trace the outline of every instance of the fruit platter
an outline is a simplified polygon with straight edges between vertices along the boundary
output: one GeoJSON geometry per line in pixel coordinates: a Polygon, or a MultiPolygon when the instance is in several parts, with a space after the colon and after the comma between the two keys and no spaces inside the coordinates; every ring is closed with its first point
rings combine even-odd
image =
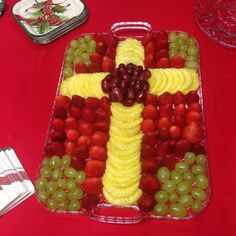
{"type": "Polygon", "coordinates": [[[149,23],[141,22],[121,22],[113,25],[109,33],[88,33],[81,35],[69,42],[66,49],[60,78],[40,167],[38,178],[35,183],[38,200],[49,210],[58,213],[80,214],[102,222],[127,224],[132,223],[137,223],[149,218],[175,220],[190,219],[204,210],[209,200],[210,191],[202,94],[199,61],[199,48],[196,39],[187,33],[178,31],[154,31],[149,23]]]}

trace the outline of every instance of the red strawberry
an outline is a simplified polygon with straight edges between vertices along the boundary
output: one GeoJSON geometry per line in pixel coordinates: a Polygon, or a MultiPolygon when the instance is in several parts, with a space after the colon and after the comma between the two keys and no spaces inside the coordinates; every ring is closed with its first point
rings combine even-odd
{"type": "Polygon", "coordinates": [[[172,57],[170,60],[170,66],[173,68],[183,68],[184,66],[184,59],[180,56],[177,55],[177,56],[172,57]]]}
{"type": "Polygon", "coordinates": [[[93,124],[89,123],[82,122],[80,123],[78,128],[80,133],[86,135],[92,135],[94,131],[94,129],[93,124]]]}
{"type": "Polygon", "coordinates": [[[111,59],[115,59],[116,53],[116,51],[114,47],[108,46],[106,50],[105,55],[111,58],[111,59]]]}
{"type": "Polygon", "coordinates": [[[91,160],[87,161],[87,162],[85,166],[85,170],[86,176],[93,177],[97,177],[102,176],[105,170],[105,165],[103,161],[94,160],[91,160]]]}
{"type": "Polygon", "coordinates": [[[85,101],[85,106],[90,109],[94,109],[99,107],[100,105],[100,100],[98,98],[92,97],[88,97],[85,101]]]}
{"type": "Polygon", "coordinates": [[[175,155],[179,156],[183,156],[186,152],[191,151],[191,144],[187,139],[183,138],[182,138],[178,140],[177,140],[173,147],[173,152],[174,150],[175,155]]]}
{"type": "Polygon", "coordinates": [[[156,203],[156,202],[153,196],[148,194],[143,194],[138,201],[137,204],[140,210],[146,212],[152,211],[156,203]]]}
{"type": "Polygon", "coordinates": [[[108,34],[104,37],[104,41],[106,45],[106,46],[110,47],[108,46],[116,48],[117,44],[118,44],[118,40],[114,37],[113,36],[112,34],[108,34]]]}
{"type": "Polygon", "coordinates": [[[173,110],[172,104],[166,104],[161,106],[160,105],[159,111],[160,109],[160,117],[168,117],[172,116],[173,110]]]}
{"type": "Polygon", "coordinates": [[[152,146],[149,144],[142,144],[141,151],[141,155],[142,159],[151,158],[155,158],[156,156],[156,151],[153,146],[152,146]]]}
{"type": "Polygon", "coordinates": [[[154,54],[152,53],[150,53],[146,55],[144,60],[144,64],[146,68],[154,68],[155,66],[155,61],[154,54]]]}
{"type": "Polygon", "coordinates": [[[91,146],[89,150],[89,156],[91,159],[104,161],[105,160],[107,159],[107,152],[105,148],[100,146],[91,146]]]}
{"type": "Polygon", "coordinates": [[[102,179],[98,177],[88,177],[88,179],[87,177],[85,181],[81,186],[82,190],[86,193],[89,194],[98,194],[102,193],[102,189],[103,187],[102,183],[102,179]]]}
{"type": "Polygon", "coordinates": [[[173,102],[175,105],[184,104],[185,104],[185,97],[183,93],[179,91],[178,91],[174,94],[173,98],[173,102]]]}
{"type": "Polygon", "coordinates": [[[110,109],[111,103],[107,97],[102,97],[100,100],[100,107],[106,111],[110,111],[110,109]]]}
{"type": "Polygon", "coordinates": [[[186,119],[186,123],[189,124],[192,122],[197,122],[195,123],[200,124],[201,120],[201,117],[199,112],[193,111],[189,111],[191,112],[188,112],[185,118],[186,119]]]}
{"type": "Polygon", "coordinates": [[[101,108],[99,108],[96,110],[97,120],[100,121],[109,121],[110,119],[110,114],[111,116],[110,112],[106,111],[101,108]]]}
{"type": "Polygon", "coordinates": [[[113,60],[109,57],[108,56],[104,56],[103,59],[102,64],[102,68],[103,72],[110,72],[115,68],[115,64],[114,60],[113,60]]]}
{"type": "Polygon", "coordinates": [[[65,108],[59,107],[56,106],[54,110],[54,113],[53,114],[55,118],[66,119],[67,117],[67,110],[65,108]]]}
{"type": "Polygon", "coordinates": [[[158,60],[156,66],[158,68],[169,68],[169,59],[167,57],[163,57],[159,59],[158,60]]]}
{"type": "Polygon", "coordinates": [[[51,123],[52,129],[56,131],[60,131],[64,130],[65,125],[65,121],[63,119],[55,118],[54,118],[51,123]]]}
{"type": "Polygon", "coordinates": [[[77,144],[79,145],[77,146],[82,146],[89,147],[91,143],[91,140],[90,136],[86,135],[81,135],[78,139],[77,144]]]}
{"type": "Polygon", "coordinates": [[[80,108],[73,106],[72,106],[70,110],[70,116],[75,118],[78,119],[80,118],[82,114],[82,110],[80,108]]]}
{"type": "Polygon", "coordinates": [[[56,141],[54,142],[48,143],[45,148],[45,154],[50,157],[54,155],[60,156],[60,157],[64,155],[65,154],[65,150],[64,145],[62,142],[56,141]]]}
{"type": "Polygon", "coordinates": [[[167,155],[169,152],[170,154],[170,147],[168,143],[168,142],[165,141],[163,142],[158,146],[157,150],[157,154],[159,157],[163,157],[167,155]]]}
{"type": "Polygon", "coordinates": [[[169,136],[173,139],[177,139],[181,137],[182,133],[181,129],[177,126],[175,125],[174,125],[170,127],[169,132],[169,136]]]}
{"type": "Polygon", "coordinates": [[[60,95],[56,95],[55,101],[56,105],[56,106],[61,107],[65,109],[69,109],[71,105],[71,101],[69,97],[60,95]]]}
{"type": "Polygon", "coordinates": [[[164,92],[159,98],[159,102],[160,106],[163,105],[168,104],[172,104],[173,100],[173,95],[168,92],[164,92]]]}
{"type": "Polygon", "coordinates": [[[96,52],[92,55],[91,56],[90,58],[91,62],[97,63],[100,63],[101,65],[102,61],[102,55],[96,52]]]}
{"type": "Polygon", "coordinates": [[[94,110],[88,109],[85,108],[82,112],[82,116],[81,119],[86,122],[94,122],[96,119],[96,114],[94,110]]]}
{"type": "Polygon", "coordinates": [[[156,132],[148,132],[144,134],[142,142],[144,144],[149,144],[153,146],[154,145],[157,143],[157,134],[159,134],[155,131],[156,132]]]}
{"type": "Polygon", "coordinates": [[[190,124],[186,126],[183,130],[183,137],[190,141],[190,142],[195,144],[196,143],[200,142],[202,140],[203,136],[203,131],[199,124],[195,123],[196,122],[191,122],[190,124]]]}
{"type": "Polygon", "coordinates": [[[54,141],[59,141],[64,142],[66,138],[66,135],[64,131],[54,131],[56,132],[52,132],[50,135],[51,140],[54,141]]]}
{"type": "Polygon", "coordinates": [[[187,110],[184,104],[180,104],[176,106],[174,110],[174,114],[175,116],[179,116],[180,115],[185,116],[187,112],[187,110]]]}
{"type": "Polygon", "coordinates": [[[168,33],[165,31],[159,31],[158,33],[157,31],[156,38],[157,41],[164,40],[168,40],[168,33]]]}
{"type": "Polygon", "coordinates": [[[102,67],[100,63],[96,62],[91,62],[88,66],[88,72],[90,73],[101,72],[102,71],[102,67]]]}
{"type": "Polygon", "coordinates": [[[144,119],[149,119],[156,120],[159,116],[159,112],[156,107],[156,106],[150,104],[150,105],[145,106],[142,112],[142,115],[144,119]]]}
{"type": "MultiPolygon", "coordinates": [[[[156,61],[157,60],[161,58],[168,58],[168,51],[166,49],[162,49],[158,51],[156,51],[155,56],[156,61]]],[[[168,62],[169,64],[169,61],[168,62]]]]}
{"type": "Polygon", "coordinates": [[[161,140],[167,140],[169,137],[169,129],[165,127],[160,127],[162,128],[158,128],[158,138],[161,140]]]}
{"type": "Polygon", "coordinates": [[[89,155],[88,147],[82,146],[78,146],[80,147],[76,147],[74,151],[74,156],[76,156],[78,158],[82,159],[86,159],[90,156],[89,155]]]}
{"type": "Polygon", "coordinates": [[[105,121],[96,121],[94,124],[94,129],[98,131],[108,132],[109,130],[110,125],[109,122],[105,121]]]}
{"type": "Polygon", "coordinates": [[[145,55],[150,54],[148,53],[153,53],[153,55],[155,51],[155,47],[153,42],[151,42],[147,43],[147,45],[145,47],[145,55]]]}
{"type": "Polygon", "coordinates": [[[160,50],[163,49],[168,50],[168,40],[163,39],[161,40],[156,41],[155,46],[156,46],[156,50],[160,50]]]}
{"type": "Polygon", "coordinates": [[[160,184],[155,176],[150,175],[146,174],[144,175],[143,175],[140,181],[140,187],[143,191],[143,192],[151,194],[155,194],[159,189],[160,188],[160,184]]]}
{"type": "Polygon", "coordinates": [[[201,111],[201,105],[197,102],[193,103],[191,103],[188,108],[188,111],[195,111],[200,113],[201,111]]]}
{"type": "Polygon", "coordinates": [[[103,132],[99,131],[95,131],[92,136],[92,143],[93,145],[102,146],[106,146],[107,142],[109,138],[109,137],[108,133],[103,132]]]}
{"type": "Polygon", "coordinates": [[[96,33],[94,34],[93,35],[93,39],[97,42],[95,43],[99,42],[103,42],[104,38],[104,35],[101,33],[96,33]]]}
{"type": "Polygon", "coordinates": [[[205,154],[205,148],[203,144],[201,143],[196,143],[193,147],[192,151],[197,155],[200,154],[205,154]]]}
{"type": "Polygon", "coordinates": [[[85,160],[77,158],[78,157],[72,157],[71,162],[71,167],[72,167],[78,171],[83,170],[84,170],[85,166],[85,160]]]}
{"type": "Polygon", "coordinates": [[[96,207],[96,206],[99,202],[99,197],[97,195],[87,194],[81,199],[81,205],[84,209],[89,210],[91,210],[96,207]]]}
{"type": "Polygon", "coordinates": [[[168,154],[162,159],[161,166],[165,166],[166,167],[170,170],[176,169],[175,168],[175,164],[177,163],[177,159],[175,155],[171,154],[168,154]]]}
{"type": "Polygon", "coordinates": [[[149,105],[150,104],[154,105],[155,107],[158,103],[158,100],[156,95],[151,94],[147,94],[146,97],[145,102],[145,106],[149,105]]]}
{"type": "Polygon", "coordinates": [[[147,159],[143,159],[141,164],[142,172],[148,174],[154,175],[156,174],[159,167],[159,163],[156,159],[152,158],[145,158],[147,159]]]}
{"type": "Polygon", "coordinates": [[[188,104],[194,103],[199,101],[199,96],[197,92],[198,91],[192,91],[188,92],[186,96],[186,100],[188,104]]]}
{"type": "Polygon", "coordinates": [[[79,108],[83,108],[85,104],[85,99],[77,95],[73,95],[72,98],[72,105],[79,108]]]}
{"type": "Polygon", "coordinates": [[[143,47],[144,46],[145,46],[150,42],[154,40],[154,36],[153,32],[147,32],[144,36],[142,40],[143,47]]]}
{"type": "Polygon", "coordinates": [[[97,41],[96,48],[96,52],[102,55],[104,55],[106,50],[106,46],[105,46],[104,42],[100,42],[102,41],[98,42],[97,41]]]}
{"type": "Polygon", "coordinates": [[[155,123],[152,119],[144,119],[141,124],[141,130],[145,133],[149,132],[154,131],[156,130],[155,123]]]}
{"type": "Polygon", "coordinates": [[[66,142],[65,145],[65,153],[69,155],[73,155],[76,147],[76,144],[73,142],[66,142]]]}
{"type": "Polygon", "coordinates": [[[185,123],[185,117],[181,115],[178,115],[174,117],[174,119],[173,124],[177,126],[182,129],[183,127],[184,129],[185,123]]]}
{"type": "Polygon", "coordinates": [[[67,140],[72,142],[76,142],[78,139],[80,135],[78,131],[79,130],[73,129],[69,129],[66,134],[67,140]]]}
{"type": "Polygon", "coordinates": [[[86,64],[85,64],[82,62],[78,62],[74,67],[74,69],[76,73],[76,74],[81,73],[87,73],[88,72],[88,68],[87,68],[86,64]]]}
{"type": "Polygon", "coordinates": [[[76,119],[73,117],[68,117],[65,121],[65,125],[67,129],[76,129],[78,127],[78,123],[76,119]]]}
{"type": "Polygon", "coordinates": [[[172,122],[170,118],[168,117],[161,117],[160,119],[156,121],[156,127],[159,128],[166,127],[164,128],[169,128],[172,124],[172,122]]]}

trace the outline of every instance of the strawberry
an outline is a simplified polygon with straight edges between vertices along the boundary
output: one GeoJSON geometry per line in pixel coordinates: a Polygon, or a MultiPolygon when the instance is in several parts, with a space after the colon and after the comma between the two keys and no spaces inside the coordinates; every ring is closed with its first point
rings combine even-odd
{"type": "Polygon", "coordinates": [[[61,107],[65,109],[69,109],[71,105],[71,101],[69,97],[60,95],[56,95],[55,102],[57,107],[61,107]]]}
{"type": "Polygon", "coordinates": [[[164,39],[163,39],[156,41],[155,45],[156,49],[156,50],[160,50],[163,49],[168,50],[168,44],[169,46],[168,40],[164,39]]]}
{"type": "Polygon", "coordinates": [[[156,174],[159,167],[159,163],[156,159],[152,158],[145,158],[147,159],[143,159],[141,163],[142,172],[148,174],[154,175],[156,174]]]}
{"type": "Polygon", "coordinates": [[[187,112],[187,110],[184,104],[179,104],[175,107],[174,111],[174,115],[177,116],[182,115],[180,116],[185,116],[187,112]]]}
{"type": "Polygon", "coordinates": [[[149,132],[154,131],[156,130],[155,123],[152,119],[144,119],[141,124],[141,130],[145,133],[149,132]]]}
{"type": "Polygon", "coordinates": [[[173,124],[177,126],[182,129],[183,127],[184,129],[185,123],[185,117],[181,115],[178,115],[174,116],[173,124]]]}
{"type": "Polygon", "coordinates": [[[110,117],[111,113],[102,109],[103,108],[99,108],[96,110],[97,120],[100,121],[109,121],[110,119],[110,117]]]}
{"type": "Polygon", "coordinates": [[[161,127],[169,128],[172,124],[172,122],[170,118],[168,117],[161,117],[160,119],[155,122],[157,128],[163,128],[161,127]]]}
{"type": "Polygon", "coordinates": [[[190,141],[190,142],[194,144],[200,142],[203,138],[203,131],[199,124],[196,123],[196,122],[192,122],[186,126],[185,127],[183,130],[183,137],[190,141]]]}
{"type": "Polygon", "coordinates": [[[108,132],[110,127],[110,126],[109,122],[105,121],[96,121],[94,124],[94,129],[98,131],[108,132]]]}
{"type": "Polygon", "coordinates": [[[77,146],[82,146],[89,147],[91,143],[91,137],[87,135],[81,135],[78,139],[77,144],[79,145],[77,146]]]}
{"type": "Polygon", "coordinates": [[[80,135],[78,131],[79,130],[73,129],[69,129],[66,134],[67,140],[72,142],[76,142],[78,139],[80,135]]]}
{"type": "Polygon", "coordinates": [[[71,167],[72,167],[78,171],[83,170],[84,170],[85,166],[85,160],[77,158],[78,157],[72,157],[71,160],[71,167]]]}
{"type": "Polygon", "coordinates": [[[169,152],[170,154],[170,147],[168,142],[166,141],[165,141],[161,143],[160,144],[157,149],[157,156],[162,157],[166,156],[169,152]]]}
{"type": "Polygon", "coordinates": [[[73,142],[66,142],[65,145],[65,153],[69,155],[73,155],[76,147],[76,144],[73,142]]]}
{"type": "Polygon", "coordinates": [[[141,157],[142,159],[151,158],[155,158],[156,154],[156,149],[155,151],[154,147],[149,144],[142,144],[141,151],[141,157]]]}
{"type": "Polygon", "coordinates": [[[154,40],[155,36],[153,33],[154,32],[147,32],[144,36],[142,40],[143,47],[144,46],[145,46],[150,42],[154,40]]]}
{"type": "Polygon", "coordinates": [[[147,43],[147,45],[145,47],[145,55],[150,54],[148,53],[153,53],[153,55],[155,51],[155,47],[153,42],[151,42],[147,43]]]}
{"type": "Polygon", "coordinates": [[[54,113],[53,114],[55,118],[57,118],[65,120],[67,117],[67,110],[65,108],[59,107],[56,106],[54,110],[54,113]]]}
{"type": "Polygon", "coordinates": [[[70,116],[76,118],[77,119],[81,118],[82,112],[82,110],[80,108],[73,106],[71,107],[69,113],[70,111],[70,116]]]}
{"type": "Polygon", "coordinates": [[[84,192],[88,194],[98,194],[102,193],[102,189],[103,187],[102,183],[102,179],[98,177],[89,177],[87,178],[86,178],[84,183],[81,186],[81,187],[83,191],[84,192]]]}
{"type": "Polygon", "coordinates": [[[78,127],[78,123],[76,119],[73,117],[68,117],[65,121],[65,127],[68,129],[76,129],[78,127]]]}
{"type": "Polygon", "coordinates": [[[166,167],[170,170],[176,169],[175,168],[175,164],[177,163],[177,159],[175,155],[171,154],[168,154],[162,159],[161,166],[165,166],[166,167]]]}
{"type": "MultiPolygon", "coordinates": [[[[186,138],[179,138],[181,139],[177,140],[173,147],[174,154],[178,156],[181,156],[182,157],[186,152],[191,151],[191,143],[186,138]]],[[[182,136],[184,137],[184,135],[182,136]]]]}
{"type": "Polygon", "coordinates": [[[72,105],[79,108],[83,108],[85,104],[85,99],[77,95],[73,95],[72,98],[72,105]]]}
{"type": "Polygon", "coordinates": [[[155,106],[158,104],[158,99],[156,95],[151,94],[147,94],[146,97],[145,102],[144,103],[146,107],[148,105],[151,104],[155,106]]]}
{"type": "Polygon", "coordinates": [[[90,56],[90,58],[91,62],[98,63],[100,63],[101,65],[102,61],[102,55],[96,52],[94,54],[90,56]]]}
{"type": "Polygon", "coordinates": [[[90,194],[86,194],[81,200],[81,205],[84,209],[89,210],[91,210],[96,207],[96,206],[99,202],[99,197],[96,195],[90,194]]]}
{"type": "Polygon", "coordinates": [[[165,31],[159,31],[158,33],[157,31],[156,38],[157,41],[163,40],[167,41],[166,40],[168,41],[168,33],[165,31]]]}
{"type": "Polygon", "coordinates": [[[91,159],[104,161],[105,160],[107,159],[107,152],[105,148],[100,146],[96,146],[98,145],[95,146],[91,146],[89,150],[89,156],[91,159]]]}
{"type": "Polygon", "coordinates": [[[108,34],[104,37],[104,41],[106,45],[106,46],[110,47],[108,46],[116,48],[117,44],[118,44],[118,40],[114,37],[113,36],[112,34],[108,34]]]}
{"type": "Polygon", "coordinates": [[[185,97],[183,93],[179,91],[178,91],[174,94],[173,98],[173,102],[175,105],[176,106],[180,104],[185,104],[185,97]]]}
{"type": "Polygon", "coordinates": [[[162,128],[158,128],[158,138],[161,140],[167,140],[169,137],[169,129],[165,127],[160,127],[162,128]]]}
{"type": "Polygon", "coordinates": [[[144,119],[149,119],[156,120],[159,116],[159,112],[156,106],[150,104],[150,105],[145,106],[142,112],[142,115],[144,119]]]}
{"type": "Polygon", "coordinates": [[[151,175],[146,174],[144,175],[143,175],[140,181],[140,187],[143,191],[144,192],[150,194],[155,194],[160,188],[160,184],[156,177],[151,175]]]}
{"type": "Polygon", "coordinates": [[[104,41],[104,35],[101,33],[96,33],[94,34],[93,35],[93,39],[97,42],[95,43],[102,42],[104,41]]]}
{"type": "Polygon", "coordinates": [[[172,116],[173,110],[172,104],[168,104],[170,103],[160,106],[159,111],[160,109],[160,117],[168,117],[172,116]]]}
{"type": "Polygon", "coordinates": [[[190,104],[195,103],[199,101],[199,96],[197,92],[198,91],[191,91],[187,93],[186,98],[187,103],[190,104]]]}
{"type": "Polygon", "coordinates": [[[188,107],[188,111],[195,111],[200,113],[201,111],[201,105],[197,102],[193,102],[195,103],[191,103],[188,107]]]}
{"type": "Polygon", "coordinates": [[[45,148],[45,150],[44,150],[46,155],[50,157],[56,155],[61,157],[65,154],[65,150],[64,145],[63,143],[58,141],[53,141],[55,142],[48,143],[45,148]]]}
{"type": "Polygon", "coordinates": [[[78,128],[80,133],[86,135],[92,135],[94,131],[94,129],[93,124],[89,123],[82,122],[80,123],[78,128]]]}
{"type": "Polygon", "coordinates": [[[160,106],[167,104],[172,104],[173,100],[173,95],[168,92],[164,92],[160,97],[159,95],[159,102],[160,106]]]}
{"type": "Polygon", "coordinates": [[[105,55],[111,58],[111,59],[115,59],[116,53],[116,51],[114,47],[108,46],[106,50],[105,55]]]}
{"type": "Polygon", "coordinates": [[[110,111],[110,109],[111,103],[107,97],[102,97],[100,100],[100,107],[106,111],[110,111]]]}
{"type": "Polygon", "coordinates": [[[154,145],[157,143],[157,133],[158,135],[157,131],[153,132],[148,132],[144,134],[142,141],[143,144],[149,144],[153,146],[154,145]]]}
{"type": "Polygon", "coordinates": [[[191,112],[188,112],[185,118],[186,119],[186,123],[189,124],[192,122],[197,122],[195,123],[200,124],[201,122],[201,117],[199,112],[193,111],[189,111],[191,112]]]}
{"type": "Polygon", "coordinates": [[[158,59],[156,66],[158,68],[169,68],[169,63],[170,65],[169,60],[167,57],[162,57],[158,59]]]}
{"type": "Polygon", "coordinates": [[[94,109],[99,107],[100,105],[100,100],[98,98],[92,97],[88,97],[85,101],[85,106],[90,109],[94,109]]]}
{"type": "Polygon", "coordinates": [[[115,68],[115,64],[114,60],[113,60],[109,57],[108,56],[104,56],[103,58],[102,65],[102,71],[105,72],[110,72],[115,68]]]}
{"type": "Polygon", "coordinates": [[[183,68],[184,66],[184,59],[180,56],[177,55],[177,56],[172,57],[170,60],[170,67],[175,68],[183,68]]]}
{"type": "Polygon", "coordinates": [[[99,131],[95,131],[92,136],[91,140],[93,145],[102,146],[106,146],[106,145],[108,141],[109,137],[108,133],[103,132],[99,131]]]}
{"type": "Polygon", "coordinates": [[[161,58],[168,58],[168,51],[166,49],[162,49],[157,51],[156,51],[155,55],[155,59],[157,60],[161,58]]]}
{"type": "Polygon", "coordinates": [[[182,134],[181,130],[178,126],[174,125],[170,127],[169,130],[169,134],[170,138],[175,139],[176,139],[180,138],[182,134]]]}
{"type": "Polygon", "coordinates": [[[75,156],[78,158],[82,159],[86,159],[90,156],[89,155],[88,147],[82,146],[78,146],[80,147],[76,147],[73,154],[75,156]]]}
{"type": "Polygon", "coordinates": [[[50,135],[51,140],[54,141],[59,141],[64,142],[66,138],[66,135],[64,131],[54,131],[56,132],[52,132],[50,135]]]}
{"type": "Polygon", "coordinates": [[[76,73],[76,74],[81,73],[87,73],[88,71],[88,69],[85,63],[81,62],[78,62],[74,67],[74,69],[76,73]]]}
{"type": "Polygon", "coordinates": [[[65,121],[63,119],[55,118],[54,118],[51,123],[51,126],[53,130],[58,131],[63,131],[65,126],[65,121]]]}
{"type": "Polygon", "coordinates": [[[138,201],[137,204],[140,210],[146,212],[152,211],[156,203],[156,202],[153,196],[148,194],[143,194],[138,201]]]}
{"type": "Polygon", "coordinates": [[[82,112],[82,116],[81,119],[85,122],[94,122],[96,119],[96,114],[94,110],[89,109],[85,108],[82,112]]]}
{"type": "Polygon", "coordinates": [[[192,151],[197,155],[200,154],[205,154],[205,148],[203,144],[201,143],[196,143],[193,147],[192,151]]]}
{"type": "Polygon", "coordinates": [[[144,64],[146,68],[154,68],[155,66],[155,62],[154,53],[150,53],[146,55],[144,60],[144,64]]]}
{"type": "Polygon", "coordinates": [[[93,177],[97,177],[102,176],[105,170],[105,165],[103,161],[94,160],[91,160],[87,161],[87,162],[85,166],[85,170],[86,176],[93,177]]]}
{"type": "Polygon", "coordinates": [[[102,55],[104,55],[106,50],[106,46],[105,46],[104,42],[100,42],[102,41],[98,42],[97,41],[96,48],[96,52],[102,55]]]}
{"type": "Polygon", "coordinates": [[[91,62],[88,66],[88,72],[90,73],[101,72],[102,71],[102,67],[100,63],[96,62],[91,62]]]}

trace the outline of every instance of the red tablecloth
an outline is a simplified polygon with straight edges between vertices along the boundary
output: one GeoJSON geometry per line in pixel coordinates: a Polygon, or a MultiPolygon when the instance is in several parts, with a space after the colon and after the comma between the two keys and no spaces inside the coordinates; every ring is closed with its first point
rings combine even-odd
{"type": "Polygon", "coordinates": [[[193,15],[194,7],[194,1],[156,1],[152,0],[140,1],[130,0],[110,1],[102,0],[98,1],[86,0],[90,15],[88,20],[85,24],[52,43],[48,45],[38,45],[33,43],[12,17],[11,9],[16,0],[7,0],[4,13],[0,20],[0,104],[1,108],[0,115],[0,147],[13,146],[33,182],[36,178],[45,137],[62,64],[64,51],[68,42],[82,33],[91,32],[107,32],[113,23],[123,21],[145,21],[150,23],[155,30],[170,30],[174,29],[186,31],[195,36],[199,42],[201,51],[201,65],[204,99],[208,152],[212,193],[209,205],[204,212],[192,220],[183,222],[148,220],[136,225],[113,225],[96,222],[84,217],[53,214],[42,207],[33,196],[5,215],[0,218],[0,235],[7,235],[156,235],[235,235],[236,189],[235,161],[236,129],[235,123],[236,115],[234,101],[236,97],[235,93],[236,85],[236,51],[231,51],[219,46],[204,35],[196,26],[193,15]]]}

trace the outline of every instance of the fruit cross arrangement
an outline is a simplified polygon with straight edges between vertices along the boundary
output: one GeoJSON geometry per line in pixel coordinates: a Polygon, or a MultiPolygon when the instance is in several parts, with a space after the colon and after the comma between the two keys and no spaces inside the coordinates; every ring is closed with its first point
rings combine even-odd
{"type": "Polygon", "coordinates": [[[198,47],[195,39],[184,32],[149,31],[141,38],[129,37],[120,41],[111,34],[86,34],[70,42],[65,55],[63,70],[63,79],[60,85],[59,93],[56,98],[48,136],[48,140],[44,150],[44,157],[41,163],[40,176],[36,181],[37,197],[49,210],[67,212],[89,212],[104,203],[120,207],[135,206],[144,214],[159,218],[188,218],[202,211],[207,204],[209,193],[209,187],[202,106],[200,96],[200,82],[198,74],[198,47]]]}

